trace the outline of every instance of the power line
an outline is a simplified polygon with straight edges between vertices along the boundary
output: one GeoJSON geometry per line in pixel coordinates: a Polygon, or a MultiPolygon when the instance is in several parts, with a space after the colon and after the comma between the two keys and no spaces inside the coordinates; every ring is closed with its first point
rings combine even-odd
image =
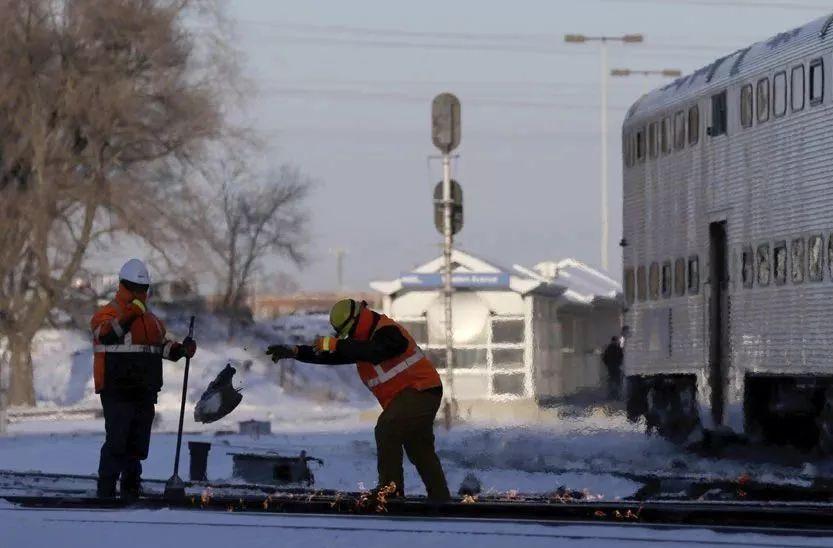
{"type": "Polygon", "coordinates": [[[803,4],[799,2],[798,4],[785,1],[777,1],[771,2],[764,0],[756,0],[753,2],[746,2],[742,0],[660,0],[600,0],[604,2],[624,4],[627,3],[640,3],[661,4],[667,7],[674,7],[674,5],[688,5],[708,7],[739,7],[777,9],[786,9],[797,10],[830,12],[830,5],[803,4]]]}
{"type": "MultiPolygon", "coordinates": [[[[380,100],[397,102],[408,102],[426,104],[430,101],[430,95],[419,95],[406,93],[368,90],[328,89],[297,87],[267,87],[260,90],[261,94],[265,94],[291,96],[306,99],[318,97],[333,98],[341,100],[380,100]]],[[[514,99],[466,97],[466,107],[478,107],[495,106],[525,108],[552,109],[583,109],[598,110],[598,104],[569,103],[514,99]]],[[[629,106],[614,106],[613,109],[625,109],[629,106]]]]}
{"type": "MultiPolygon", "coordinates": [[[[390,86],[412,86],[429,88],[433,91],[440,89],[457,89],[471,87],[481,89],[486,88],[507,89],[524,88],[522,89],[539,88],[545,90],[552,89],[591,88],[598,89],[598,83],[592,83],[569,81],[531,81],[509,80],[494,81],[482,80],[358,80],[339,80],[310,78],[302,81],[294,79],[293,83],[300,85],[353,86],[375,87],[390,86]]],[[[285,81],[262,80],[261,85],[283,85],[285,81]]],[[[635,81],[625,80],[622,84],[635,84],[635,81]]]]}
{"type": "MultiPolygon", "coordinates": [[[[451,50],[480,52],[523,53],[571,57],[580,56],[595,56],[594,52],[572,52],[562,47],[552,47],[548,48],[518,45],[498,45],[483,43],[452,43],[444,44],[408,41],[321,37],[278,35],[269,35],[269,39],[279,42],[292,43],[302,43],[327,46],[332,45],[346,45],[364,47],[398,49],[419,49],[443,51],[451,50]]],[[[628,53],[628,57],[648,57],[655,58],[664,54],[672,55],[676,58],[685,57],[706,62],[717,55],[705,56],[701,54],[692,52],[690,47],[686,45],[665,44],[652,49],[644,46],[636,47],[628,53]]],[[[700,48],[710,50],[715,54],[736,49],[736,47],[704,46],[696,46],[700,48]]]]}
{"type": "MultiPolygon", "coordinates": [[[[572,55],[576,53],[562,47],[560,36],[555,34],[485,33],[461,33],[413,31],[401,29],[388,29],[334,25],[319,25],[260,21],[238,20],[242,24],[270,28],[291,30],[294,34],[269,35],[268,39],[312,43],[326,43],[342,45],[374,46],[447,50],[476,50],[519,52],[561,55],[572,55]],[[442,43],[401,39],[404,38],[425,38],[440,39],[442,43]],[[495,44],[493,40],[498,40],[503,43],[495,44]],[[333,36],[334,32],[343,36],[333,36]]],[[[659,44],[649,43],[641,45],[639,49],[684,52],[693,50],[716,51],[724,51],[734,47],[729,45],[672,43],[659,44]]]]}

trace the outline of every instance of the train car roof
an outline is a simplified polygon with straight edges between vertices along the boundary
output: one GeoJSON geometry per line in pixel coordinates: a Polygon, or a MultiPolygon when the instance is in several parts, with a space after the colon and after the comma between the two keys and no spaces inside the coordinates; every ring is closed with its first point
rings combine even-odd
{"type": "Polygon", "coordinates": [[[763,69],[782,57],[786,60],[804,47],[816,44],[820,41],[833,38],[833,14],[815,20],[803,26],[779,34],[717,59],[711,63],[662,87],[645,94],[630,107],[625,118],[626,122],[632,119],[650,115],[691,98],[709,89],[724,86],[737,77],[763,69]]]}

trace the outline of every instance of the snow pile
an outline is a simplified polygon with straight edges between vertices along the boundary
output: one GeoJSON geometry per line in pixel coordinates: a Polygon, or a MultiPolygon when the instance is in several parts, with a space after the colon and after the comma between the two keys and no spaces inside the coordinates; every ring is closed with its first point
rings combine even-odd
{"type": "MultiPolygon", "coordinates": [[[[241,331],[232,341],[228,341],[226,322],[217,316],[206,314],[197,318],[195,333],[199,348],[190,368],[188,388],[188,415],[206,387],[228,362],[237,369],[233,384],[243,390],[244,400],[229,418],[209,426],[197,425],[190,416],[186,416],[186,428],[236,429],[237,421],[254,419],[285,423],[357,418],[359,414],[375,406],[375,401],[359,379],[352,365],[333,367],[310,365],[288,360],[275,364],[263,353],[267,345],[279,343],[291,344],[310,341],[317,334],[327,333],[330,329],[325,316],[316,315],[287,317],[271,322],[261,322],[241,331]]],[[[39,332],[33,342],[33,360],[36,396],[39,407],[99,407],[92,380],[92,346],[89,334],[78,330],[43,329],[39,332]]],[[[179,410],[185,360],[164,363],[164,384],[157,407],[160,422],[157,427],[165,429],[175,428],[179,410]]],[[[188,313],[172,313],[161,310],[158,315],[165,321],[171,337],[180,341],[187,333],[188,313]]]]}

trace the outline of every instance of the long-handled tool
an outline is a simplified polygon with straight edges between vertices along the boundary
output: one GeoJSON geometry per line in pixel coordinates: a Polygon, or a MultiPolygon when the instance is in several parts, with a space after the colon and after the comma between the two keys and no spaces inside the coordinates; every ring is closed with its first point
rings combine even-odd
{"type": "MultiPolygon", "coordinates": [[[[180,414],[179,419],[175,457],[173,474],[166,483],[164,493],[164,499],[171,500],[184,499],[185,495],[185,486],[183,480],[178,476],[182,436],[189,370],[190,366],[190,357],[186,355],[180,414]]],[[[191,316],[188,335],[188,338],[193,339],[194,331],[195,316],[191,316]]]]}

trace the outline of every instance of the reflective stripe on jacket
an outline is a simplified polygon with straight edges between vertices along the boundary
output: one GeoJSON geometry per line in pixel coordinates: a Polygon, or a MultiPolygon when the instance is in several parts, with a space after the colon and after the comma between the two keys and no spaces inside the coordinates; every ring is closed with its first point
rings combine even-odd
{"type": "Polygon", "coordinates": [[[374,364],[370,362],[357,362],[358,373],[364,383],[373,393],[384,409],[399,392],[406,388],[414,388],[418,390],[423,390],[441,386],[441,379],[433,363],[427,358],[409,333],[401,325],[384,315],[380,315],[376,329],[388,326],[393,326],[399,329],[400,333],[408,340],[408,347],[404,352],[378,364],[374,364]]]}
{"type": "Polygon", "coordinates": [[[169,357],[173,343],[167,340],[165,325],[149,310],[131,322],[127,330],[121,323],[124,313],[133,296],[121,285],[115,299],[97,311],[91,321],[94,343],[94,365],[93,370],[96,394],[106,391],[131,397],[156,394],[162,387],[162,358],[169,357]],[[99,339],[106,336],[106,344],[99,339]]]}

